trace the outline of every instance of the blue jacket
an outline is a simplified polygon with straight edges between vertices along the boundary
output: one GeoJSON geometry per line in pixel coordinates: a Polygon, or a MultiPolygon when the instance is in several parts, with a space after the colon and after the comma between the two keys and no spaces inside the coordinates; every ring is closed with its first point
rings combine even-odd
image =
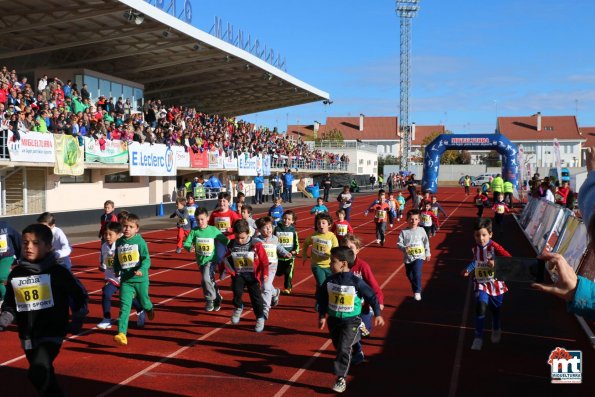
{"type": "MultiPolygon", "coordinates": [[[[220,181],[216,176],[211,176],[208,180],[208,182],[211,188],[219,188],[223,187],[223,186],[220,181]]],[[[207,186],[206,184],[205,182],[205,186],[207,186]]]]}
{"type": "Polygon", "coordinates": [[[0,259],[14,256],[18,259],[20,258],[22,245],[21,235],[5,221],[0,221],[0,238],[6,241],[6,252],[0,252],[0,259]]]}
{"type": "Polygon", "coordinates": [[[283,173],[283,179],[285,187],[287,188],[291,187],[294,178],[293,174],[289,173],[285,173],[284,175],[283,173]]]}
{"type": "Polygon", "coordinates": [[[273,205],[268,211],[269,215],[273,218],[275,226],[277,225],[277,223],[281,220],[284,211],[281,205],[277,206],[273,205]]]}
{"type": "Polygon", "coordinates": [[[321,205],[316,205],[311,209],[310,213],[312,214],[324,212],[329,212],[327,207],[323,204],[321,205]]]}
{"type": "MultiPolygon", "coordinates": [[[[362,279],[358,277],[351,272],[340,272],[329,276],[317,291],[316,298],[318,305],[319,318],[323,318],[326,314],[338,318],[349,318],[360,315],[363,300],[370,305],[373,309],[375,316],[381,316],[381,310],[376,295],[370,286],[362,279]],[[351,303],[352,311],[337,311],[336,308],[337,301],[329,300],[329,295],[333,295],[333,290],[335,298],[340,297],[340,287],[352,287],[350,288],[343,288],[343,290],[348,290],[352,288],[355,294],[351,303]],[[331,283],[331,289],[327,286],[331,283]]],[[[347,304],[344,300],[341,300],[339,305],[343,306],[347,304]]]]}
{"type": "Polygon", "coordinates": [[[264,187],[264,178],[261,176],[257,176],[254,178],[254,182],[256,186],[256,189],[263,189],[264,187]]]}
{"type": "Polygon", "coordinates": [[[576,314],[595,320],[595,282],[581,276],[578,276],[578,282],[574,298],[572,301],[568,302],[568,310],[576,314]]]}

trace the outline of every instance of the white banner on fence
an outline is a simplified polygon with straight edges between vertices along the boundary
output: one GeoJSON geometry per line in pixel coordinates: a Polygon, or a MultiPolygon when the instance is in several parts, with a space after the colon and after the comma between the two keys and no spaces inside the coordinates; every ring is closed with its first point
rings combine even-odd
{"type": "Polygon", "coordinates": [[[8,131],[8,148],[11,161],[35,162],[40,163],[55,163],[55,147],[53,134],[49,133],[31,132],[21,133],[19,141],[15,141],[12,131],[8,131]]]}
{"type": "Polygon", "coordinates": [[[147,143],[141,144],[137,142],[133,142],[129,147],[129,168],[131,176],[177,176],[177,171],[174,153],[169,146],[158,144],[151,145],[147,143]]]}
{"type": "Polygon", "coordinates": [[[223,164],[225,169],[230,169],[237,170],[238,168],[238,163],[237,159],[238,158],[225,156],[223,164]]]}
{"type": "Polygon", "coordinates": [[[263,174],[263,162],[260,156],[249,157],[244,154],[240,154],[238,158],[238,172],[239,176],[256,176],[258,173],[263,174]]]}
{"type": "Polygon", "coordinates": [[[177,168],[184,167],[189,168],[190,166],[190,157],[188,153],[183,146],[171,146],[172,151],[174,152],[175,162],[177,168]]]}
{"type": "Polygon", "coordinates": [[[209,168],[212,169],[223,169],[224,167],[224,156],[220,154],[221,153],[217,150],[213,150],[215,151],[210,151],[208,152],[208,156],[209,168]]]}
{"type": "Polygon", "coordinates": [[[557,176],[555,180],[560,181],[562,176],[561,167],[560,142],[555,137],[553,143],[554,158],[557,171],[557,176]]]}
{"type": "Polygon", "coordinates": [[[128,161],[128,155],[127,142],[119,140],[106,140],[103,150],[97,140],[91,137],[85,137],[84,138],[85,158],[85,162],[96,162],[112,164],[126,164],[128,161]]]}

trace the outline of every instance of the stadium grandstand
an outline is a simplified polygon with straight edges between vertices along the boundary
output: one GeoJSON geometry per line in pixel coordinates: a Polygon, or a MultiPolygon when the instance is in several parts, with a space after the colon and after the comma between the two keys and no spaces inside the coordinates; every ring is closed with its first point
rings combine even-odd
{"type": "Polygon", "coordinates": [[[65,1],[25,0],[18,3],[0,3],[0,24],[4,39],[0,47],[0,185],[2,196],[0,215],[17,215],[101,208],[106,197],[124,206],[153,206],[174,200],[180,186],[188,177],[218,175],[230,189],[234,181],[262,173],[266,175],[288,167],[312,174],[318,172],[346,172],[350,158],[344,153],[316,149],[301,139],[241,121],[238,116],[246,114],[330,99],[328,94],[292,76],[249,52],[198,29],[148,2],[139,0],[65,1]]]}

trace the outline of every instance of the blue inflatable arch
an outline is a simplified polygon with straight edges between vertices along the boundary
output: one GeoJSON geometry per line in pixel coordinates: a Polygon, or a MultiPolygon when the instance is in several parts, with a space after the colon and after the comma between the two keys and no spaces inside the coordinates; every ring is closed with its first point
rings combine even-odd
{"type": "Polygon", "coordinates": [[[518,151],[517,146],[501,134],[441,134],[426,147],[425,152],[422,185],[422,190],[436,193],[438,188],[438,177],[441,155],[447,150],[484,150],[488,151],[495,150],[503,156],[502,167],[502,178],[511,182],[518,189],[518,178],[519,166],[517,163],[517,155],[518,151]]]}

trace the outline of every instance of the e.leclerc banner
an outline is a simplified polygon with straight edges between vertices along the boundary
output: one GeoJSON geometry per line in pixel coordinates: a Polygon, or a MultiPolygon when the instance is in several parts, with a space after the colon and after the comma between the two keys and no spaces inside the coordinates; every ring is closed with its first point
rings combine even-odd
{"type": "Polygon", "coordinates": [[[133,142],[128,146],[129,156],[129,172],[131,176],[176,176],[177,172],[175,157],[173,152],[170,147],[162,144],[153,144],[133,142]]]}

